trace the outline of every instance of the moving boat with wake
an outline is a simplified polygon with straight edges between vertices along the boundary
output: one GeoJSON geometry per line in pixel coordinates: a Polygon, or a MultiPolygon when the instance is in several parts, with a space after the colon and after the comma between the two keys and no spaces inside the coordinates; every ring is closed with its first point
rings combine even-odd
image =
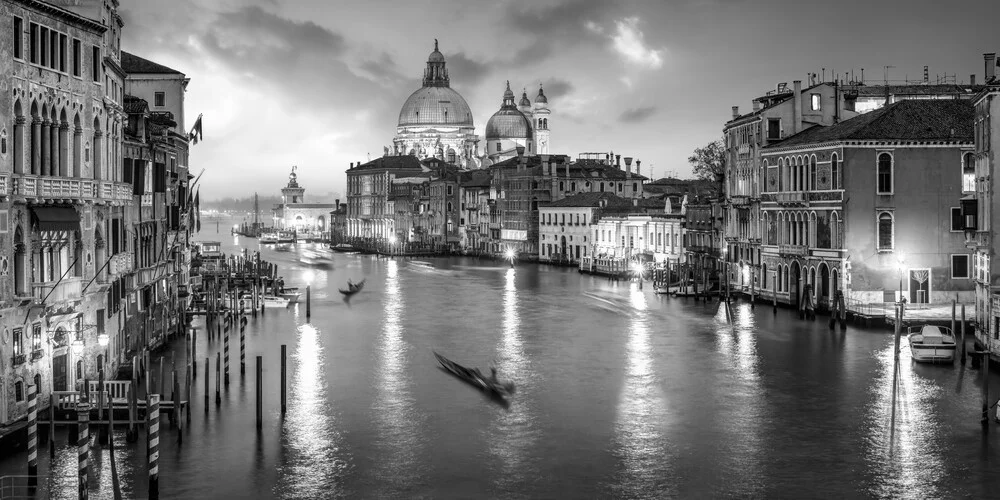
{"type": "Polygon", "coordinates": [[[434,355],[445,370],[473,386],[491,395],[502,398],[509,396],[513,393],[515,389],[514,384],[510,382],[502,383],[497,380],[495,370],[493,370],[491,376],[488,377],[482,374],[478,368],[471,369],[458,364],[448,359],[434,351],[434,355]]]}

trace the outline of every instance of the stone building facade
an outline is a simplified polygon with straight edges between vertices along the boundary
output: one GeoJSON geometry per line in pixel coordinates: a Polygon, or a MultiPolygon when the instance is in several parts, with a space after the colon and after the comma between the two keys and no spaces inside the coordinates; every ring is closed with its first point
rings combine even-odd
{"type": "MultiPolygon", "coordinates": [[[[911,303],[938,303],[953,300],[971,303],[974,289],[971,279],[970,256],[965,247],[957,201],[962,191],[963,171],[973,149],[972,106],[969,100],[904,100],[833,126],[813,128],[763,150],[762,162],[765,175],[761,195],[762,221],[762,256],[756,286],[762,298],[776,296],[779,302],[799,305],[810,288],[812,302],[823,308],[840,289],[851,303],[876,303],[898,301],[901,296],[911,303]]],[[[741,263],[734,282],[747,287],[752,272],[746,263],[741,263]]]]}
{"type": "Polygon", "coordinates": [[[119,42],[122,23],[114,0],[66,3],[4,2],[0,5],[0,22],[12,36],[2,37],[0,91],[0,425],[21,418],[26,412],[27,385],[36,385],[44,398],[53,390],[72,390],[84,378],[97,376],[97,354],[107,355],[120,349],[117,325],[121,317],[106,304],[110,292],[132,268],[126,229],[131,222],[132,188],[122,181],[123,81],[119,42]]]}
{"type": "Polygon", "coordinates": [[[299,184],[295,173],[296,167],[293,167],[287,184],[282,190],[282,203],[276,205],[273,209],[273,226],[279,229],[295,231],[299,235],[319,235],[328,236],[330,232],[330,212],[336,208],[336,204],[322,203],[305,203],[305,187],[299,184]]]}

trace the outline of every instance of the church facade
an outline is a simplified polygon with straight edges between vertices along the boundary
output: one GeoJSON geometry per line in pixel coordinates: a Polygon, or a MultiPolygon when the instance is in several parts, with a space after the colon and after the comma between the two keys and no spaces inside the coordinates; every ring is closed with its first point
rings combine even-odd
{"type": "Polygon", "coordinates": [[[424,74],[422,87],[410,95],[401,109],[392,148],[385,147],[385,155],[411,155],[423,159],[435,157],[466,169],[480,166],[477,157],[479,137],[476,133],[472,112],[464,98],[451,87],[445,60],[435,39],[435,47],[428,59],[424,74]]]}
{"type": "Polygon", "coordinates": [[[486,167],[517,156],[517,148],[523,148],[526,155],[548,154],[550,149],[550,133],[549,122],[551,113],[546,95],[540,86],[534,102],[530,100],[525,89],[517,102],[508,80],[500,109],[490,117],[485,128],[485,144],[483,150],[479,150],[480,137],[476,133],[473,115],[468,104],[460,94],[450,87],[450,79],[445,60],[436,39],[434,49],[429,55],[423,77],[422,87],[411,94],[401,108],[392,147],[384,147],[384,156],[414,156],[420,160],[436,158],[455,165],[464,170],[486,167]]]}

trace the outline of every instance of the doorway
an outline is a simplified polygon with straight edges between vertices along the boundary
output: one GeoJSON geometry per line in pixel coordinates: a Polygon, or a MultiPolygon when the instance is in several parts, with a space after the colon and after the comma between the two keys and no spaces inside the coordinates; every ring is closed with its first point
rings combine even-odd
{"type": "Polygon", "coordinates": [[[68,379],[67,375],[68,373],[67,358],[66,354],[62,354],[53,357],[53,390],[58,391],[68,391],[68,379]]]}
{"type": "Polygon", "coordinates": [[[790,269],[789,285],[790,299],[791,305],[798,309],[800,305],[800,267],[798,262],[793,262],[790,269]]]}
{"type": "Polygon", "coordinates": [[[909,272],[909,302],[915,304],[920,304],[929,303],[929,292],[931,272],[930,269],[911,269],[909,272]]]}
{"type": "Polygon", "coordinates": [[[819,272],[820,276],[819,283],[819,302],[827,306],[829,305],[830,291],[830,271],[826,263],[821,263],[819,267],[819,272]]]}

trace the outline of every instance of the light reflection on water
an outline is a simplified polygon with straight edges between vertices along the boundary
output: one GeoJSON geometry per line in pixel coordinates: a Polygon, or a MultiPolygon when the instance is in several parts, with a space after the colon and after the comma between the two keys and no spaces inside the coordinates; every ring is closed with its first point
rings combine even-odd
{"type": "Polygon", "coordinates": [[[621,462],[614,487],[615,493],[629,498],[646,497],[662,497],[673,493],[673,484],[669,479],[674,472],[670,457],[673,453],[671,442],[664,433],[669,416],[666,400],[653,365],[649,315],[646,295],[634,285],[630,291],[628,304],[632,309],[627,333],[625,379],[620,393],[615,422],[615,453],[621,462]]]}
{"type": "Polygon", "coordinates": [[[291,396],[282,429],[284,453],[278,468],[279,478],[273,494],[283,498],[326,498],[346,495],[343,486],[343,479],[351,468],[351,458],[342,445],[343,437],[337,425],[338,415],[332,408],[327,397],[327,383],[323,377],[324,349],[318,338],[321,333],[311,324],[303,324],[298,327],[299,341],[297,350],[293,357],[295,365],[294,375],[289,386],[291,396]]]}
{"type": "Polygon", "coordinates": [[[488,442],[491,454],[498,459],[501,465],[501,471],[495,475],[494,487],[506,497],[525,494],[517,488],[524,484],[532,472],[527,463],[527,452],[537,438],[537,431],[534,427],[534,418],[530,410],[530,380],[529,367],[524,351],[515,268],[510,268],[505,272],[502,306],[502,331],[498,345],[496,364],[499,379],[512,381],[516,388],[509,408],[505,409],[498,406],[489,430],[488,442]]]}
{"type": "Polygon", "coordinates": [[[935,471],[941,471],[943,464],[940,454],[936,427],[945,425],[934,412],[932,404],[942,396],[942,388],[935,383],[915,373],[907,338],[902,334],[900,349],[894,428],[892,418],[892,395],[894,356],[894,340],[890,337],[887,345],[872,354],[878,366],[877,376],[871,389],[875,397],[874,404],[869,406],[866,421],[868,429],[865,460],[874,473],[868,493],[881,497],[897,495],[901,492],[919,491],[922,498],[942,498],[938,485],[941,478],[935,471]]]}
{"type": "Polygon", "coordinates": [[[406,355],[409,347],[404,337],[405,300],[401,291],[402,285],[397,261],[391,260],[386,263],[386,275],[382,303],[382,323],[377,362],[376,395],[372,408],[377,430],[377,448],[381,450],[384,458],[376,464],[375,476],[379,483],[371,486],[380,492],[379,496],[400,497],[420,489],[422,479],[419,459],[421,437],[419,431],[422,419],[413,405],[413,398],[408,388],[411,384],[407,372],[406,355]]]}

